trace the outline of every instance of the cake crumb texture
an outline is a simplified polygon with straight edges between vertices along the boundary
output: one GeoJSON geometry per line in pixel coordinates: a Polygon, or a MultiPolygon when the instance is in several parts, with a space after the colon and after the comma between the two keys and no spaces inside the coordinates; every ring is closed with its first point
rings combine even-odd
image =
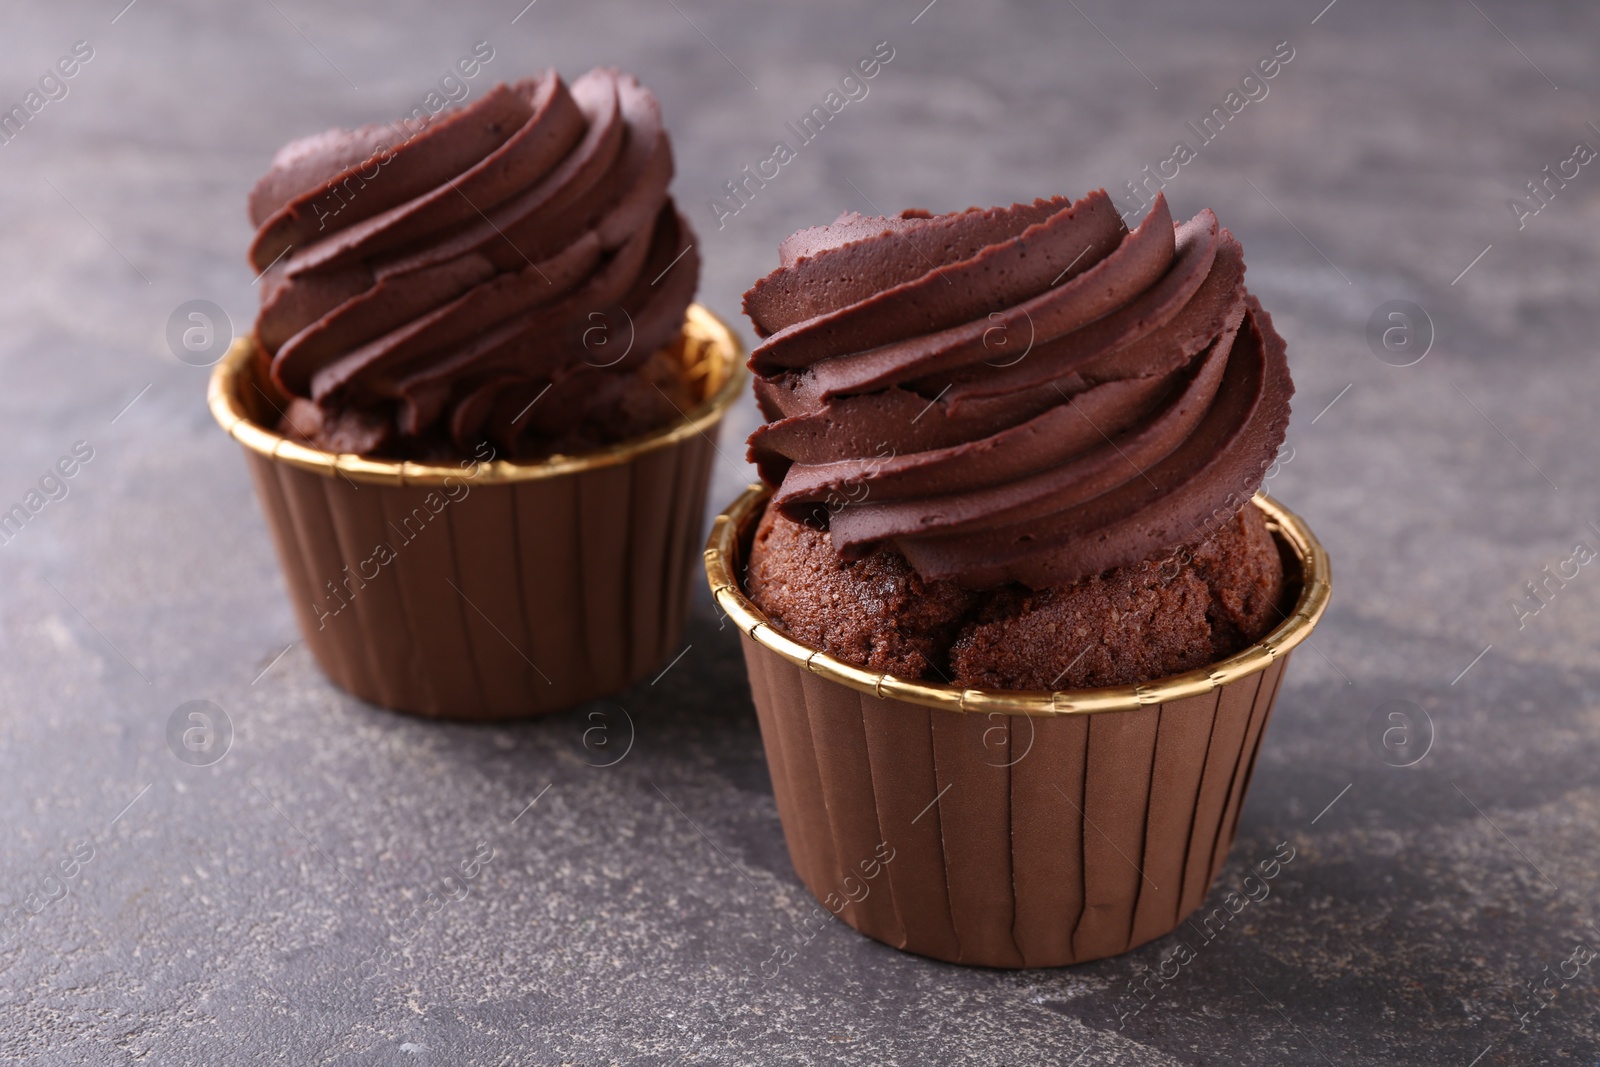
{"type": "Polygon", "coordinates": [[[839,560],[827,531],[768,510],[755,533],[746,579],[746,594],[789,636],[855,665],[909,679],[980,688],[1037,690],[1086,688],[1146,682],[1207,665],[1243,649],[1266,634],[1278,620],[1283,587],[1282,561],[1260,511],[1248,505],[1214,536],[1163,559],[1114,569],[1063,587],[1032,590],[1015,584],[988,591],[970,591],[948,581],[923,582],[899,552],[885,545],[854,561],[839,560]]]}

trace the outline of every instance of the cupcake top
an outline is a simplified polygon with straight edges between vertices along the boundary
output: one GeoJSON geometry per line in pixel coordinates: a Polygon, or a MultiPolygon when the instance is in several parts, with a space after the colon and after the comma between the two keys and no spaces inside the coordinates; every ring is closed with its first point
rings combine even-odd
{"type": "Polygon", "coordinates": [[[898,549],[920,577],[981,589],[1017,582],[1036,589],[1063,585],[1205,540],[1227,525],[1259,486],[1286,432],[1292,388],[1282,339],[1245,285],[1241,246],[1208,209],[1176,226],[1163,196],[1131,233],[1102,189],[1073,202],[1063,198],[938,216],[915,210],[890,218],[844,215],[831,225],[797,232],[780,245],[781,266],[745,294],[744,307],[762,339],[749,360],[766,423],[749,438],[750,455],[784,513],[829,528],[835,552],[850,560],[886,544],[898,549]]]}
{"type": "Polygon", "coordinates": [[[555,71],[492,89],[460,109],[305,138],[285,146],[250,194],[251,264],[263,276],[256,339],[271,359],[271,378],[290,400],[282,429],[330,451],[423,458],[493,440],[514,457],[549,451],[553,444],[605,444],[669,420],[684,397],[659,351],[678,335],[699,276],[692,235],[666,192],[674,166],[657,99],[631,76],[597,68],[567,85],[555,71]]]}

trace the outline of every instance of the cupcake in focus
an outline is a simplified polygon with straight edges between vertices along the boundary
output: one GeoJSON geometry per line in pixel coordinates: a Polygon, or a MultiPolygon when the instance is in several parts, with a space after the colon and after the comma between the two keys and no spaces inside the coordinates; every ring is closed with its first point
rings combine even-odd
{"type": "Polygon", "coordinates": [[[854,876],[854,856],[873,835],[919,861],[904,865],[877,906],[848,897],[840,914],[873,936],[930,956],[1000,966],[1040,966],[1110,955],[1169,930],[1199,902],[1224,854],[1288,649],[1305,637],[1327,600],[1326,564],[1314,539],[1286,510],[1252,500],[1285,437],[1292,391],[1284,341],[1245,284],[1242,248],[1209,210],[1176,225],[1162,196],[1130,231],[1105,192],[946,215],[846,216],[783,241],[779,267],[744,296],[760,341],[749,359],[765,424],[750,437],[750,456],[768,489],[738,502],[707,553],[719,601],[738,616],[791,853],[808,886],[854,876]],[[1157,892],[1104,867],[1085,822],[1127,832],[1116,846],[1168,875],[1157,892]],[[840,813],[840,798],[853,791],[869,828],[840,813]],[[926,818],[901,819],[936,800],[926,818]]]}
{"type": "Polygon", "coordinates": [[[217,369],[211,406],[248,453],[304,634],[325,671],[343,687],[391,708],[458,718],[498,718],[562,708],[627,685],[676,651],[716,428],[733,397],[737,344],[723,325],[692,303],[700,268],[693,235],[668,194],[674,159],[656,98],[630,75],[598,68],[568,84],[555,72],[493,88],[455,110],[312,136],[284,146],[249,196],[252,268],[260,275],[261,305],[253,333],[217,369]]]}

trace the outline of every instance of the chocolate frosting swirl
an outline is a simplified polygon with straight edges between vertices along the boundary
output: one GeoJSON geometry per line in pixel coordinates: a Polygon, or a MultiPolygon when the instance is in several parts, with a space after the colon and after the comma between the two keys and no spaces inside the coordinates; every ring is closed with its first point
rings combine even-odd
{"type": "Polygon", "coordinates": [[[413,122],[331,131],[286,145],[249,197],[249,215],[257,230],[249,258],[264,280],[255,336],[271,358],[271,376],[292,402],[286,419],[317,445],[339,451],[410,455],[447,447],[465,451],[489,437],[517,456],[540,419],[521,419],[533,400],[555,387],[543,410],[552,414],[597,392],[600,375],[632,373],[678,334],[699,277],[692,233],[666,193],[674,162],[656,98],[631,76],[596,68],[567,86],[555,71],[491,89],[470,105],[413,122]]]}
{"type": "Polygon", "coordinates": [[[749,438],[750,456],[785,514],[829,525],[835,549],[849,559],[891,542],[925,580],[954,580],[972,589],[1014,582],[1041,589],[1164,555],[1220,530],[1258,488],[1286,432],[1292,390],[1282,339],[1245,285],[1241,246],[1208,209],[1176,226],[1163,196],[1131,233],[1102,189],[1072,203],[1064,198],[939,216],[912,210],[890,219],[845,215],[831,225],[798,232],[780,245],[781,267],[745,293],[745,309],[763,340],[749,359],[766,423],[749,438]]]}

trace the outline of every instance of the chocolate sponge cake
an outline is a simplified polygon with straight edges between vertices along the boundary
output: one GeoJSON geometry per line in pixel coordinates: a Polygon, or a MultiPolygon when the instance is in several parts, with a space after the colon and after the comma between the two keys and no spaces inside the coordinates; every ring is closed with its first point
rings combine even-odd
{"type": "Polygon", "coordinates": [[[1243,508],[1217,536],[1165,562],[1143,561],[1061,587],[1033,591],[1019,585],[977,593],[948,580],[923,581],[896,550],[883,546],[856,560],[840,560],[828,532],[769,509],[754,537],[747,581],[748,592],[773,621],[792,636],[847,661],[905,678],[976,688],[1026,689],[1085,688],[1141,682],[1200,667],[1235,653],[1261,636],[1280,618],[1276,608],[1282,593],[1282,563],[1258,510],[1243,508]]]}

